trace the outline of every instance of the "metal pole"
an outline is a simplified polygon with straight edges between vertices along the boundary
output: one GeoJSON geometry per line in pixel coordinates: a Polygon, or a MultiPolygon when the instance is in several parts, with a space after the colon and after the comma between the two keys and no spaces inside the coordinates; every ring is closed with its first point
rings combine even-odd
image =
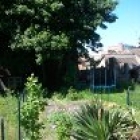
{"type": "Polygon", "coordinates": [[[116,67],[114,67],[114,75],[115,79],[114,77],[114,84],[116,88],[116,67]]]}
{"type": "Polygon", "coordinates": [[[106,73],[107,75],[106,70],[106,65],[105,68],[105,92],[106,94],[107,82],[107,78],[106,73]]]}
{"type": "Polygon", "coordinates": [[[1,140],[5,140],[5,136],[4,133],[5,135],[4,128],[4,120],[5,119],[1,118],[1,140]]]}
{"type": "Polygon", "coordinates": [[[94,90],[94,81],[95,79],[94,80],[95,76],[94,78],[95,72],[94,65],[93,67],[93,92],[94,90]]]}
{"type": "Polygon", "coordinates": [[[130,92],[129,88],[131,87],[128,87],[126,100],[127,105],[130,105],[130,92]]]}
{"type": "Polygon", "coordinates": [[[18,127],[18,136],[19,140],[21,140],[21,134],[20,121],[20,94],[19,92],[18,105],[18,122],[19,126],[18,127]]]}
{"type": "Polygon", "coordinates": [[[22,102],[26,101],[25,100],[25,91],[23,89],[22,94],[22,102]]]}

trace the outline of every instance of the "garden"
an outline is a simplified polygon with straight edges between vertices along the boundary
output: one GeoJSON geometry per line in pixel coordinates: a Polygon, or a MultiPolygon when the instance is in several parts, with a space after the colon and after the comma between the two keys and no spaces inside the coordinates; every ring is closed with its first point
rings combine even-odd
{"type": "Polygon", "coordinates": [[[129,100],[129,105],[128,101],[127,89],[120,93],[113,91],[109,93],[105,92],[100,92],[96,93],[88,89],[79,91],[71,87],[68,91],[64,89],[60,92],[54,92],[51,97],[47,98],[47,91],[42,89],[42,85],[38,81],[33,75],[27,79],[25,86],[26,94],[24,95],[22,93],[15,95],[14,91],[7,91],[6,95],[0,97],[0,111],[1,117],[4,121],[4,133],[1,129],[1,135],[2,140],[21,140],[25,139],[30,140],[79,140],[91,139],[96,140],[113,140],[130,139],[138,135],[139,136],[140,111],[139,104],[140,98],[139,89],[139,85],[136,85],[134,89],[130,91],[129,100]],[[19,107],[19,102],[20,104],[20,110],[19,107]]]}
{"type": "MultiPolygon", "coordinates": [[[[80,56],[84,56],[88,59],[90,59],[88,50],[95,52],[98,52],[99,48],[103,46],[100,35],[97,31],[98,28],[107,29],[108,25],[115,22],[118,18],[115,12],[118,2],[117,0],[71,0],[67,1],[63,0],[12,0],[14,1],[1,0],[0,3],[0,57],[0,65],[1,69],[0,76],[0,80],[1,90],[6,91],[0,93],[0,139],[3,140],[125,140],[138,138],[140,134],[139,125],[140,121],[139,117],[140,113],[139,101],[140,101],[139,85],[136,85],[134,89],[125,89],[120,92],[116,90],[108,91],[103,90],[97,92],[93,91],[88,88],[81,90],[74,88],[78,81],[78,59],[80,56]],[[18,83],[10,85],[7,80],[11,77],[19,78],[18,83]],[[7,69],[10,73],[8,74],[4,74],[7,69]],[[8,84],[11,88],[7,88],[8,84]],[[32,72],[36,75],[31,75],[32,72]]],[[[90,68],[95,67],[102,61],[100,60],[94,60],[90,64],[90,68]]]]}

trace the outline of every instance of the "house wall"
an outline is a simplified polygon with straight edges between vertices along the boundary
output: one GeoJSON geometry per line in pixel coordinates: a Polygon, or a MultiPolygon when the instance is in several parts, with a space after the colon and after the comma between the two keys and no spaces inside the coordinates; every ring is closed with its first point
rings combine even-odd
{"type": "Polygon", "coordinates": [[[118,83],[124,81],[128,81],[130,79],[130,75],[129,70],[130,70],[127,64],[123,63],[118,63],[120,64],[116,64],[115,68],[116,72],[116,82],[118,83]]]}

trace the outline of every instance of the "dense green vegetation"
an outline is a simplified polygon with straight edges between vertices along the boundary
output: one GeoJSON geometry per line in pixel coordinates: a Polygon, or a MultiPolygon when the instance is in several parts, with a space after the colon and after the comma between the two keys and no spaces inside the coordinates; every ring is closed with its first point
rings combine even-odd
{"type": "MultiPolygon", "coordinates": [[[[117,1],[113,0],[68,0],[70,1],[62,0],[0,0],[0,43],[1,49],[0,53],[1,59],[0,65],[7,67],[13,75],[24,77],[24,78],[31,73],[36,73],[43,85],[47,90],[42,90],[41,84],[37,84],[39,80],[33,77],[28,78],[25,87],[27,93],[26,99],[21,104],[21,137],[26,137],[30,140],[48,139],[69,140],[73,137],[78,140],[92,139],[107,140],[118,140],[122,138],[128,139],[129,135],[137,126],[139,121],[140,121],[138,117],[140,113],[139,102],[140,98],[139,89],[139,85],[130,91],[130,96],[129,105],[128,107],[127,91],[120,92],[112,91],[105,91],[105,90],[97,92],[89,90],[81,90],[74,89],[77,79],[77,59],[79,55],[84,54],[88,57],[88,51],[83,47],[85,43],[90,43],[89,47],[94,51],[99,47],[101,47],[100,36],[96,31],[98,27],[105,29],[107,28],[106,23],[112,23],[116,21],[117,17],[113,12],[117,5],[117,1]],[[48,105],[44,108],[44,100],[48,100],[48,105]],[[47,93],[51,93],[48,99],[43,96],[48,97],[47,93]],[[64,86],[64,90],[57,90],[64,86]],[[136,110],[136,114],[134,114],[134,110],[136,110]],[[83,108],[79,106],[84,105],[83,108]],[[57,91],[53,93],[52,91],[57,91]]],[[[19,99],[17,91],[9,91],[3,96],[0,96],[0,117],[3,117],[5,122],[5,131],[6,139],[17,140],[18,138],[19,123],[18,104],[19,99]]],[[[24,100],[21,97],[20,100],[24,100]]]]}
{"type": "MultiPolygon", "coordinates": [[[[100,35],[95,31],[99,27],[103,29],[107,28],[107,23],[111,23],[115,22],[117,18],[113,11],[115,10],[117,3],[115,0],[70,0],[68,1],[62,0],[14,0],[10,1],[6,0],[0,0],[0,46],[2,46],[1,50],[1,56],[6,57],[7,62],[9,59],[9,65],[13,60],[18,72],[18,70],[23,69],[18,73],[21,75],[30,73],[34,71],[34,63],[35,59],[38,64],[41,64],[40,71],[37,71],[44,85],[53,90],[60,87],[62,85],[74,85],[76,81],[77,67],[77,60],[78,54],[83,52],[88,53],[83,46],[84,43],[90,43],[89,48],[90,46],[93,51],[97,48],[101,46],[100,39],[100,35]],[[16,53],[16,59],[13,57],[16,53]],[[21,56],[23,52],[25,55],[21,56]],[[24,62],[22,66],[22,61],[24,62]]],[[[15,67],[11,65],[10,69],[14,69],[16,71],[15,67]]],[[[7,66],[9,67],[6,61],[7,66]]]]}
{"type": "MultiPolygon", "coordinates": [[[[43,121],[45,125],[44,129],[41,132],[43,140],[46,138],[50,138],[48,140],[65,138],[65,140],[68,140],[74,126],[75,119],[74,121],[73,118],[74,113],[72,113],[74,109],[77,109],[77,107],[83,105],[87,104],[96,103],[96,101],[102,101],[103,105],[106,109],[114,107],[112,108],[115,110],[120,110],[121,106],[121,110],[131,112],[132,110],[132,115],[133,113],[135,119],[140,123],[139,114],[140,116],[140,111],[138,105],[139,104],[133,104],[129,106],[127,105],[126,98],[126,91],[119,93],[104,93],[100,94],[94,93],[89,90],[78,91],[72,88],[70,88],[67,94],[58,93],[54,93],[54,95],[48,100],[48,104],[46,107],[44,112],[40,114],[43,121]],[[54,106],[54,110],[51,111],[53,112],[46,113],[51,110],[54,106]],[[53,107],[49,110],[49,104],[53,107]]],[[[0,112],[1,116],[3,116],[5,120],[6,127],[5,132],[6,130],[6,137],[10,137],[11,140],[16,140],[16,139],[18,135],[18,102],[17,97],[12,96],[9,92],[6,97],[0,97],[0,112]]],[[[133,92],[131,91],[132,94],[135,94],[135,99],[140,100],[139,88],[138,84],[133,92]]],[[[133,100],[134,102],[133,98],[131,98],[131,102],[133,100]]],[[[91,105],[91,109],[93,109],[92,107],[91,105]]],[[[86,117],[85,115],[85,119],[87,119],[86,117]]]]}
{"type": "Polygon", "coordinates": [[[46,103],[47,102],[43,99],[43,95],[44,91],[41,84],[38,83],[38,79],[33,76],[35,75],[30,75],[32,76],[27,79],[27,82],[25,86],[26,94],[26,100],[21,107],[21,113],[20,118],[21,124],[25,132],[26,139],[33,140],[38,140],[42,139],[41,134],[41,129],[43,129],[43,122],[41,122],[40,117],[40,113],[44,111],[46,103]]]}
{"type": "Polygon", "coordinates": [[[133,117],[131,112],[122,109],[114,108],[110,108],[106,109],[99,101],[97,103],[93,102],[92,104],[82,106],[80,111],[73,117],[75,117],[75,121],[74,125],[76,125],[74,130],[73,135],[76,140],[83,140],[87,139],[98,140],[122,140],[120,139],[128,140],[131,134],[133,129],[135,129],[136,125],[136,123],[134,117],[133,117]]]}
{"type": "Polygon", "coordinates": [[[1,117],[4,118],[5,126],[5,138],[7,139],[11,138],[11,140],[17,140],[18,136],[18,132],[17,134],[18,130],[18,102],[17,98],[13,96],[8,92],[9,95],[6,97],[4,97],[0,96],[0,119],[1,117]]]}

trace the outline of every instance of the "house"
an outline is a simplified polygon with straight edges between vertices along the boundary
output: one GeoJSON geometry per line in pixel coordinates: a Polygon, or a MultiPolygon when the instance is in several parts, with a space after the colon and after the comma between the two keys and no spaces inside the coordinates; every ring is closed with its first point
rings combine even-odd
{"type": "Polygon", "coordinates": [[[91,74],[92,72],[91,78],[90,87],[95,89],[96,88],[113,88],[120,84],[121,83],[125,83],[123,84],[130,82],[132,78],[136,80],[140,74],[137,74],[138,66],[140,71],[140,66],[139,68],[140,63],[137,60],[135,55],[127,54],[106,54],[104,58],[100,63],[100,64],[93,69],[91,69],[91,74]]]}
{"type": "Polygon", "coordinates": [[[130,49],[129,48],[129,53],[133,54],[134,56],[135,54],[136,59],[140,65],[140,47],[135,47],[130,49]]]}
{"type": "Polygon", "coordinates": [[[123,82],[121,81],[126,81],[130,80],[132,76],[131,75],[131,70],[132,70],[140,65],[140,64],[137,60],[135,55],[129,54],[110,54],[106,55],[106,60],[107,62],[109,58],[111,58],[115,61],[113,61],[114,65],[113,65],[115,73],[116,81],[116,83],[123,82]]]}
{"type": "Polygon", "coordinates": [[[88,58],[83,57],[78,59],[78,67],[81,74],[80,75],[81,79],[91,87],[93,88],[100,87],[108,87],[115,86],[119,83],[129,81],[132,79],[134,79],[140,81],[140,48],[138,48],[130,46],[124,46],[121,44],[118,49],[117,46],[113,47],[110,47],[108,53],[106,53],[98,55],[97,59],[94,58],[95,55],[95,58],[97,54],[88,58]]]}
{"type": "Polygon", "coordinates": [[[83,55],[84,56],[80,56],[78,59],[78,84],[81,85],[85,85],[85,86],[89,84],[90,80],[90,70],[89,72],[90,68],[90,65],[89,58],[87,58],[83,55]]]}
{"type": "Polygon", "coordinates": [[[89,58],[85,58],[84,56],[79,57],[78,60],[78,68],[79,70],[78,74],[78,78],[79,84],[83,84],[83,83],[88,86],[94,87],[95,89],[95,85],[97,87],[102,85],[103,86],[108,85],[108,86],[112,84],[113,83],[115,82],[110,82],[113,80],[113,76],[111,75],[111,71],[112,71],[111,67],[108,69],[105,68],[105,55],[101,55],[99,54],[100,56],[95,57],[97,58],[90,56],[89,58]],[[106,77],[104,76],[107,75],[106,77]]]}
{"type": "Polygon", "coordinates": [[[128,81],[132,79],[133,77],[136,80],[140,79],[140,49],[139,47],[135,47],[127,45],[123,46],[124,45],[119,45],[121,46],[117,46],[121,48],[113,49],[112,52],[110,47],[108,53],[106,56],[106,60],[107,62],[108,58],[113,58],[115,63],[115,67],[116,77],[116,82],[128,81]]]}

